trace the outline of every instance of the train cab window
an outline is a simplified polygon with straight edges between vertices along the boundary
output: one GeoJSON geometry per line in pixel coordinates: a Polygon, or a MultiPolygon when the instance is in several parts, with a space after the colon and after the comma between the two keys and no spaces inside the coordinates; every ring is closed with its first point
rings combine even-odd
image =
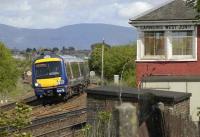
{"type": "Polygon", "coordinates": [[[60,76],[61,74],[61,63],[59,62],[50,62],[48,63],[49,67],[49,75],[52,76],[52,75],[55,76],[55,75],[60,76]]]}
{"type": "Polygon", "coordinates": [[[80,76],[78,63],[74,62],[72,63],[71,64],[71,65],[73,73],[74,78],[78,78],[80,76]]]}
{"type": "Polygon", "coordinates": [[[46,76],[48,76],[48,64],[46,63],[40,63],[42,64],[37,64],[35,65],[36,71],[36,77],[38,78],[46,76]]]}
{"type": "Polygon", "coordinates": [[[44,63],[40,63],[35,65],[36,77],[36,78],[40,79],[45,78],[60,77],[61,73],[61,63],[59,62],[46,62],[44,63]]]}

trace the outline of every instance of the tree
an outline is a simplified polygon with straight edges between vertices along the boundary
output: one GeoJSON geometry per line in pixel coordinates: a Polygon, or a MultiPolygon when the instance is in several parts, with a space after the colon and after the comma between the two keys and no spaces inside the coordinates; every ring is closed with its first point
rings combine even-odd
{"type": "Polygon", "coordinates": [[[31,53],[32,51],[32,49],[31,48],[27,48],[26,51],[26,53],[31,53]]]}
{"type": "MultiPolygon", "coordinates": [[[[135,86],[135,66],[136,50],[136,46],[128,45],[120,45],[122,46],[117,46],[113,47],[105,46],[104,55],[104,75],[107,80],[112,80],[114,75],[121,75],[124,67],[123,80],[125,80],[127,84],[131,86],[135,86]]],[[[101,73],[101,63],[102,65],[101,58],[102,48],[102,44],[97,44],[99,45],[95,45],[94,49],[93,49],[90,57],[89,64],[90,70],[94,70],[99,76],[101,73]]]]}
{"type": "MultiPolygon", "coordinates": [[[[101,63],[102,65],[101,61],[102,45],[104,43],[96,43],[98,44],[94,44],[92,45],[93,49],[90,57],[89,64],[90,70],[94,70],[99,76],[101,73],[101,63]]],[[[104,45],[104,51],[105,53],[109,50],[110,46],[104,45]]]]}
{"type": "Polygon", "coordinates": [[[66,49],[64,45],[62,48],[62,52],[63,51],[66,49]]]}
{"type": "Polygon", "coordinates": [[[52,50],[53,53],[56,53],[60,50],[56,47],[54,47],[52,50]]]}
{"type": "Polygon", "coordinates": [[[5,94],[6,93],[14,88],[18,79],[18,74],[19,76],[18,70],[16,66],[16,62],[15,61],[12,57],[11,52],[6,48],[4,44],[0,42],[0,94],[3,93],[5,94]]]}
{"type": "Polygon", "coordinates": [[[194,8],[197,12],[198,13],[196,17],[198,19],[200,19],[200,0],[186,0],[186,5],[187,5],[194,8]]]}
{"type": "Polygon", "coordinates": [[[111,46],[109,44],[103,43],[96,43],[91,45],[91,49],[93,50],[97,47],[101,47],[102,45],[103,44],[105,45],[103,46],[110,48],[111,46]]]}
{"type": "Polygon", "coordinates": [[[75,48],[71,46],[67,48],[69,49],[67,50],[71,51],[75,51],[75,48]]]}
{"type": "Polygon", "coordinates": [[[32,52],[37,52],[36,48],[33,48],[32,52]]]}
{"type": "Polygon", "coordinates": [[[125,45],[121,45],[123,46],[112,47],[109,51],[105,53],[105,68],[104,66],[105,73],[105,77],[108,79],[113,79],[114,74],[115,75],[118,75],[124,79],[129,86],[134,86],[135,84],[135,68],[136,50],[136,46],[125,45]],[[123,75],[122,73],[123,71],[123,75]]]}

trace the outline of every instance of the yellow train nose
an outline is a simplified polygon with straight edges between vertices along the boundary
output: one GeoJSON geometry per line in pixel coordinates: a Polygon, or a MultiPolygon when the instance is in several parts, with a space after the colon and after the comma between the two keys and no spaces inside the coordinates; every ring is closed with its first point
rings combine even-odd
{"type": "Polygon", "coordinates": [[[37,79],[37,83],[41,85],[41,87],[45,88],[49,87],[58,86],[59,82],[61,79],[61,77],[57,77],[55,78],[41,79],[37,79]]]}

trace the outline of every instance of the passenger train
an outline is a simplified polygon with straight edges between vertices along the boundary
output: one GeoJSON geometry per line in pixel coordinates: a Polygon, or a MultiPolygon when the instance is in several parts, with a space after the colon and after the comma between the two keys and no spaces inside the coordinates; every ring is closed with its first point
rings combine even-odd
{"type": "Polygon", "coordinates": [[[89,72],[88,65],[87,61],[84,60],[73,56],[63,55],[65,56],[49,55],[42,55],[33,61],[32,66],[32,85],[34,89],[35,95],[39,98],[43,98],[47,96],[59,96],[64,98],[65,99],[76,93],[78,93],[82,92],[84,88],[88,86],[89,82],[89,72]]]}

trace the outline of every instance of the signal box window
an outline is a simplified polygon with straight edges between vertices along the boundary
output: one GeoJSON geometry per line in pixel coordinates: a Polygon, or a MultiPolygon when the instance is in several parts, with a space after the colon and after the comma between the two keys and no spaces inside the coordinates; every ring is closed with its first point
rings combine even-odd
{"type": "Polygon", "coordinates": [[[197,59],[197,35],[195,30],[176,30],[170,31],[172,30],[167,30],[165,31],[148,31],[140,32],[139,34],[139,38],[137,42],[138,47],[137,52],[137,61],[188,61],[196,61],[197,59]]]}
{"type": "Polygon", "coordinates": [[[145,53],[144,54],[145,56],[149,56],[164,55],[164,32],[145,32],[144,35],[144,47],[145,51],[144,51],[145,53]]]}
{"type": "Polygon", "coordinates": [[[193,44],[193,35],[192,31],[176,31],[172,32],[172,47],[173,55],[192,55],[193,53],[192,54],[193,44]]]}

